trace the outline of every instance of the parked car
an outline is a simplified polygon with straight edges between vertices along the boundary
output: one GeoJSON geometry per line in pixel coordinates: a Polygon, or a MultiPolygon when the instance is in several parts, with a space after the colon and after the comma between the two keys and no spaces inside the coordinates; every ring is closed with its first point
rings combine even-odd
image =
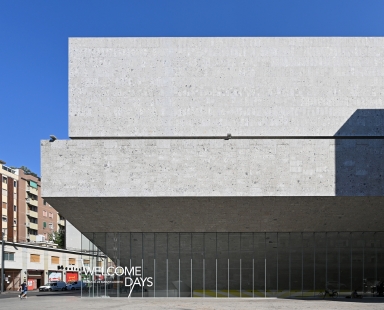
{"type": "Polygon", "coordinates": [[[62,281],[58,281],[56,282],[49,282],[44,285],[39,287],[39,291],[62,291],[66,290],[66,283],[62,281]]]}
{"type": "Polygon", "coordinates": [[[86,288],[87,284],[82,281],[74,281],[72,282],[68,284],[67,283],[66,289],[69,290],[80,290],[82,288],[86,288]]]}

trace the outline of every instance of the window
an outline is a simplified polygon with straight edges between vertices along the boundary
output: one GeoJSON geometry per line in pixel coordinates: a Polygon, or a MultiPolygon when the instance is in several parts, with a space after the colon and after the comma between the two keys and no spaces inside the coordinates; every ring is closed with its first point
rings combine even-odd
{"type": "Polygon", "coordinates": [[[10,261],[14,261],[14,253],[9,252],[5,252],[4,255],[4,259],[10,261]]]}
{"type": "Polygon", "coordinates": [[[55,256],[51,256],[51,264],[59,264],[59,257],[55,256]]]}
{"type": "Polygon", "coordinates": [[[46,205],[46,201],[44,200],[43,199],[43,204],[46,205]]]}
{"type": "Polygon", "coordinates": [[[69,258],[69,265],[75,265],[76,263],[76,259],[74,258],[69,258]]]}
{"type": "Polygon", "coordinates": [[[53,218],[53,213],[51,212],[49,212],[49,218],[53,218]]]}
{"type": "Polygon", "coordinates": [[[37,230],[32,229],[28,229],[28,234],[31,235],[37,235],[37,230]]]}
{"type": "Polygon", "coordinates": [[[88,259],[83,259],[83,263],[85,267],[89,267],[90,263],[90,260],[88,259]]]}
{"type": "Polygon", "coordinates": [[[30,262],[36,262],[36,263],[40,262],[40,255],[36,254],[30,254],[30,262]]]}
{"type": "Polygon", "coordinates": [[[53,229],[53,223],[49,223],[49,228],[52,229],[53,229]]]}
{"type": "Polygon", "coordinates": [[[13,222],[14,224],[15,226],[17,224],[17,220],[15,218],[13,222]]]}
{"type": "Polygon", "coordinates": [[[96,266],[98,267],[102,267],[102,261],[96,261],[96,266]]]}
{"type": "Polygon", "coordinates": [[[14,210],[16,213],[17,209],[17,206],[15,204],[14,206],[14,210]]]}
{"type": "Polygon", "coordinates": [[[47,217],[47,211],[43,210],[43,216],[46,217],[47,217]]]}
{"type": "Polygon", "coordinates": [[[45,222],[43,222],[43,228],[46,228],[47,227],[47,223],[45,222]]]}
{"type": "Polygon", "coordinates": [[[33,181],[29,181],[29,186],[36,189],[38,188],[38,184],[37,183],[33,181]]]}
{"type": "Polygon", "coordinates": [[[14,186],[16,189],[17,185],[17,181],[14,181],[14,186]]]}
{"type": "Polygon", "coordinates": [[[7,184],[7,177],[3,176],[2,178],[2,182],[6,184],[7,184]]]}
{"type": "Polygon", "coordinates": [[[2,203],[2,208],[6,209],[7,207],[7,203],[5,202],[2,203]]]}
{"type": "Polygon", "coordinates": [[[3,196],[7,196],[7,190],[6,189],[2,189],[2,194],[3,196]]]}
{"type": "Polygon", "coordinates": [[[2,220],[3,222],[7,222],[7,217],[6,216],[2,216],[2,220]]]}

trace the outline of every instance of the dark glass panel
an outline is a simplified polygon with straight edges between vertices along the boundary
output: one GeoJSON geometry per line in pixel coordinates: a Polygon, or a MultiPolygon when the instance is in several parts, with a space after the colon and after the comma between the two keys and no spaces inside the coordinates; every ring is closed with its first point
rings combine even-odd
{"type": "Polygon", "coordinates": [[[302,262],[303,258],[302,251],[302,233],[290,233],[290,257],[291,265],[290,263],[291,269],[291,296],[302,296],[302,283],[303,277],[302,262]]]}
{"type": "Polygon", "coordinates": [[[179,233],[168,233],[168,297],[179,297],[179,233]]]}
{"type": "Polygon", "coordinates": [[[314,263],[314,233],[303,233],[302,236],[303,263],[303,281],[302,285],[303,289],[303,296],[314,296],[315,292],[314,291],[314,279],[315,274],[314,263]]]}
{"type": "Polygon", "coordinates": [[[277,275],[278,270],[277,265],[277,245],[278,247],[277,238],[277,233],[266,233],[266,265],[267,279],[266,283],[267,287],[267,297],[276,297],[277,293],[277,281],[278,273],[277,275]]]}
{"type": "Polygon", "coordinates": [[[205,275],[204,286],[205,290],[204,295],[206,297],[216,297],[216,233],[205,233],[204,237],[205,239],[204,243],[205,245],[205,260],[204,277],[205,275]]]}
{"type": "Polygon", "coordinates": [[[357,290],[360,294],[363,290],[364,274],[364,233],[360,232],[355,232],[351,234],[352,254],[352,290],[357,290]]]}
{"type": "Polygon", "coordinates": [[[180,291],[181,297],[191,297],[191,289],[192,285],[191,280],[191,273],[192,253],[191,255],[192,248],[191,233],[180,233],[180,280],[181,278],[180,291]]]}
{"type": "MultiPolygon", "coordinates": [[[[143,233],[143,257],[142,276],[144,280],[147,277],[154,277],[154,242],[155,236],[154,238],[154,233],[143,233]]],[[[146,281],[146,282],[143,288],[144,290],[144,297],[153,297],[154,295],[154,286],[148,286],[149,282],[146,281]]]]}
{"type": "Polygon", "coordinates": [[[327,235],[327,288],[331,290],[335,290],[339,292],[339,240],[337,232],[328,232],[327,235]]]}
{"type": "Polygon", "coordinates": [[[252,297],[253,295],[252,291],[253,287],[253,253],[254,249],[253,244],[253,233],[241,233],[240,237],[241,247],[241,298],[248,297],[252,297]]]}
{"type": "Polygon", "coordinates": [[[254,275],[255,273],[254,280],[254,293],[255,297],[265,297],[267,288],[265,284],[266,280],[265,268],[266,254],[265,250],[266,248],[266,244],[265,233],[254,233],[254,275]]]}
{"type": "MultiPolygon", "coordinates": [[[[139,266],[142,267],[143,251],[143,233],[131,233],[131,255],[130,268],[139,266]]],[[[132,289],[131,297],[143,297],[143,293],[142,287],[138,285],[134,285],[134,288],[130,287],[130,289],[132,289]]],[[[134,281],[136,277],[136,276],[131,278],[134,281]]]]}
{"type": "Polygon", "coordinates": [[[241,256],[240,245],[240,233],[229,233],[229,291],[230,297],[240,297],[240,260],[241,256]]]}
{"type": "Polygon", "coordinates": [[[315,294],[317,294],[325,291],[327,279],[327,274],[326,265],[327,261],[326,258],[327,244],[326,233],[315,233],[315,245],[314,243],[315,249],[315,294]]]}
{"type": "Polygon", "coordinates": [[[228,259],[229,233],[218,233],[217,236],[217,297],[228,297],[228,292],[229,288],[228,283],[228,259]]]}
{"type": "Polygon", "coordinates": [[[341,296],[345,296],[351,293],[351,234],[348,232],[340,232],[338,236],[338,241],[340,253],[340,261],[339,284],[339,293],[341,296]]]}
{"type": "Polygon", "coordinates": [[[289,268],[290,266],[290,254],[289,233],[278,233],[278,279],[277,286],[278,292],[277,296],[284,298],[290,296],[290,272],[289,268]]]}
{"type": "Polygon", "coordinates": [[[378,281],[383,281],[384,279],[384,233],[382,232],[378,232],[376,237],[377,249],[376,247],[377,259],[377,269],[375,278],[377,279],[376,285],[377,283],[378,285],[378,281]]]}
{"type": "Polygon", "coordinates": [[[377,279],[377,249],[381,241],[377,239],[377,233],[369,232],[363,233],[364,241],[364,255],[363,260],[364,258],[363,282],[363,292],[365,296],[370,296],[372,287],[375,286],[379,279],[377,279]]]}
{"type": "MultiPolygon", "coordinates": [[[[130,267],[131,261],[131,234],[129,233],[119,233],[118,240],[118,246],[119,244],[118,253],[118,260],[112,263],[116,266],[129,267],[130,267]]],[[[116,281],[122,281],[121,283],[117,283],[117,284],[113,286],[116,287],[117,292],[115,293],[119,296],[123,297],[127,297],[129,293],[129,287],[126,287],[124,281],[125,281],[125,277],[119,276],[115,276],[116,281]]]]}
{"type": "Polygon", "coordinates": [[[168,280],[167,271],[167,264],[168,242],[167,233],[155,233],[155,253],[155,257],[154,270],[155,268],[154,277],[154,293],[155,297],[167,297],[168,295],[167,284],[168,280]]]}
{"type": "Polygon", "coordinates": [[[193,266],[192,272],[193,297],[204,297],[204,282],[203,278],[204,262],[204,233],[192,233],[192,268],[193,266]]]}

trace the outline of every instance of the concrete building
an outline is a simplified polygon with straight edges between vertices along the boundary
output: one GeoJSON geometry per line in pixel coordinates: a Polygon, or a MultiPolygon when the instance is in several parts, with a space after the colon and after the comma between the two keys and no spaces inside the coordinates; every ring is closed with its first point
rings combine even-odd
{"type": "MultiPolygon", "coordinates": [[[[384,278],[383,227],[384,214],[382,210],[384,187],[383,176],[384,38],[71,38],[69,45],[69,141],[41,141],[43,188],[43,197],[113,260],[117,266],[142,266],[144,275],[154,277],[154,286],[142,288],[141,296],[202,296],[206,297],[313,296],[329,287],[347,295],[354,289],[366,294],[384,278]]],[[[120,296],[121,286],[107,291],[110,296],[120,296]]]]}

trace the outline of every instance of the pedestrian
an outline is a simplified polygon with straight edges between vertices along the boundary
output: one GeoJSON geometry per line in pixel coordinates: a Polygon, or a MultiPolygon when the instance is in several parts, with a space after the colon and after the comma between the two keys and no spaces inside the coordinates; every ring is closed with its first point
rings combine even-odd
{"type": "Polygon", "coordinates": [[[19,289],[20,292],[21,290],[20,296],[19,294],[20,299],[24,298],[22,297],[27,298],[27,285],[25,280],[20,286],[19,289]]]}

